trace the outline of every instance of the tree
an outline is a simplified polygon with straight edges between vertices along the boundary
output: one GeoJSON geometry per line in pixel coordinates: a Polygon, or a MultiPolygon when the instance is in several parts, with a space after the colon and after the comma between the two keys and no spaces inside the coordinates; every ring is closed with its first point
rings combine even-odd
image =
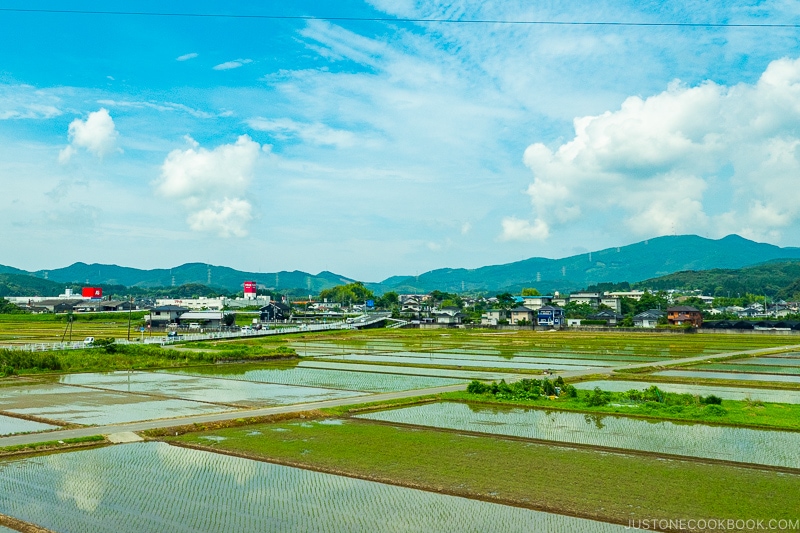
{"type": "Polygon", "coordinates": [[[399,305],[399,297],[397,293],[393,291],[384,293],[376,302],[376,306],[387,309],[392,309],[399,305]]]}
{"type": "Polygon", "coordinates": [[[497,307],[501,309],[505,309],[506,310],[511,308],[515,305],[516,301],[513,295],[507,292],[500,294],[496,295],[497,301],[497,307]]]}
{"type": "Polygon", "coordinates": [[[320,292],[320,298],[327,301],[350,305],[354,303],[361,303],[374,298],[374,293],[368,289],[360,282],[355,282],[345,285],[341,285],[326,289],[320,292]]]}
{"type": "Polygon", "coordinates": [[[542,294],[535,288],[523,288],[521,294],[523,296],[539,296],[542,294]]]}

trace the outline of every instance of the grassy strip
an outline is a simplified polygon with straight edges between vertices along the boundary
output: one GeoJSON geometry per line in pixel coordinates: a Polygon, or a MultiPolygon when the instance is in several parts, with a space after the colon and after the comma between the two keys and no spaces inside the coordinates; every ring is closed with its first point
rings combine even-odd
{"type": "Polygon", "coordinates": [[[439,397],[444,400],[517,407],[580,412],[589,414],[620,415],[637,418],[691,422],[706,424],[796,431],[800,431],[800,405],[788,404],[723,400],[722,406],[727,413],[721,414],[717,409],[710,409],[706,406],[668,406],[651,402],[642,403],[635,407],[615,406],[613,398],[619,393],[612,393],[612,404],[603,406],[589,406],[584,400],[591,392],[579,391],[579,398],[569,398],[561,397],[556,399],[520,400],[500,399],[490,394],[477,395],[466,392],[443,393],[439,397]]]}
{"type": "Polygon", "coordinates": [[[630,518],[759,518],[794,519],[794,504],[800,497],[800,476],[697,462],[557,447],[496,437],[478,437],[430,429],[399,427],[349,419],[339,425],[290,421],[186,435],[168,441],[205,447],[217,451],[339,474],[536,509],[626,524],[630,518]],[[211,445],[204,437],[212,434],[226,438],[211,445]]]}
{"type": "Polygon", "coordinates": [[[31,352],[0,350],[0,371],[12,369],[18,374],[25,375],[59,372],[99,372],[178,367],[232,360],[243,361],[265,361],[297,358],[295,351],[285,346],[269,347],[256,346],[244,347],[219,353],[209,352],[180,351],[152,345],[112,345],[107,349],[101,348],[48,352],[31,352]]]}
{"type": "Polygon", "coordinates": [[[106,441],[105,437],[101,435],[90,436],[66,439],[11,446],[4,447],[0,447],[0,457],[10,455],[15,455],[72,448],[98,444],[106,441]]]}

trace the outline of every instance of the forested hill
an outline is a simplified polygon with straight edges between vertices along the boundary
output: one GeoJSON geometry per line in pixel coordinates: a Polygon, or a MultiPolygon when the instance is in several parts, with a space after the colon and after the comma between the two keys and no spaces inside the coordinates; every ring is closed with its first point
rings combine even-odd
{"type": "Polygon", "coordinates": [[[203,285],[219,288],[233,293],[242,291],[244,281],[255,281],[265,288],[280,291],[288,289],[301,289],[313,294],[336,285],[350,283],[354,280],[328,272],[322,272],[316,275],[300,271],[264,273],[245,272],[222,266],[209,265],[202,263],[189,263],[169,269],[156,269],[148,270],[104,264],[88,264],[79,262],[63,268],[28,272],[0,265],[0,272],[12,272],[16,274],[25,274],[44,280],[46,275],[47,280],[60,283],[62,287],[66,284],[75,284],[85,286],[119,286],[145,288],[166,287],[176,287],[184,285],[203,285]]]}
{"type": "Polygon", "coordinates": [[[800,248],[783,248],[769,244],[755,242],[733,235],[716,240],[691,235],[659,237],[630,245],[587,253],[560,259],[533,258],[513,263],[472,269],[441,269],[428,272],[417,277],[393,277],[382,282],[386,289],[401,292],[428,292],[435,289],[452,292],[471,291],[508,291],[514,293],[525,287],[535,287],[542,292],[577,290],[600,282],[635,282],[681,271],[721,268],[734,269],[765,262],[774,259],[800,259],[800,248]]]}
{"type": "Polygon", "coordinates": [[[695,289],[702,290],[704,295],[734,297],[747,294],[764,295],[789,301],[800,300],[800,260],[791,260],[785,261],[777,260],[753,266],[737,269],[714,269],[702,271],[683,271],[636,283],[633,287],[657,290],[668,289],[695,289]]]}

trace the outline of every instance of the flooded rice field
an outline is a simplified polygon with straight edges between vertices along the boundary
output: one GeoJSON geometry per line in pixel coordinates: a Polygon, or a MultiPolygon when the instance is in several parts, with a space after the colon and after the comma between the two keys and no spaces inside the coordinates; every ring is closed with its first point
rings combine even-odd
{"type": "Polygon", "coordinates": [[[394,423],[415,425],[577,444],[634,450],[656,453],[794,468],[800,468],[800,433],[757,430],[741,428],[647,420],[618,416],[609,416],[534,409],[488,407],[448,402],[443,402],[383,411],[361,415],[358,418],[394,423]]]}
{"type": "MultiPolygon", "coordinates": [[[[186,369],[170,371],[169,374],[201,375],[207,377],[253,382],[324,388],[369,392],[388,392],[428,388],[465,383],[465,379],[458,379],[413,375],[404,375],[375,372],[357,372],[349,370],[297,367],[288,369],[258,368],[238,371],[234,368],[222,372],[213,368],[186,369]]],[[[375,365],[372,370],[380,370],[375,365]]]]}
{"type": "Polygon", "coordinates": [[[0,512],[58,532],[135,533],[161,531],[196,533],[234,532],[243,533],[300,531],[309,532],[446,532],[483,531],[526,532],[536,531],[589,533],[622,532],[621,526],[366,481],[156,443],[137,443],[0,463],[0,512]]]}
{"type": "Polygon", "coordinates": [[[351,363],[326,360],[307,360],[299,363],[297,367],[342,370],[361,372],[399,374],[439,377],[447,377],[462,380],[495,380],[508,379],[516,375],[512,373],[508,373],[474,370],[443,369],[426,367],[417,367],[382,365],[351,363]]]}
{"type": "Polygon", "coordinates": [[[59,428],[59,426],[33,421],[2,415],[0,415],[0,436],[4,436],[23,433],[40,432],[59,428]]]}
{"type": "Polygon", "coordinates": [[[729,380],[752,381],[777,382],[800,383],[800,375],[759,374],[755,373],[693,370],[667,370],[665,371],[656,372],[652,375],[672,377],[729,380]]]}
{"type": "Polygon", "coordinates": [[[585,390],[592,390],[596,387],[608,392],[626,392],[633,389],[640,390],[656,385],[661,391],[683,394],[689,394],[705,396],[710,395],[715,395],[725,400],[757,400],[774,403],[800,404],[800,391],[780,390],[772,390],[760,388],[749,388],[658,382],[627,381],[609,380],[599,380],[576,383],[572,384],[578,389],[585,390]]]}
{"type": "Polygon", "coordinates": [[[363,393],[352,391],[344,391],[314,387],[304,387],[192,376],[151,372],[126,372],[72,374],[60,377],[61,383],[106,390],[156,395],[173,398],[218,404],[232,405],[244,407],[256,407],[316,401],[355,396],[363,393]]]}

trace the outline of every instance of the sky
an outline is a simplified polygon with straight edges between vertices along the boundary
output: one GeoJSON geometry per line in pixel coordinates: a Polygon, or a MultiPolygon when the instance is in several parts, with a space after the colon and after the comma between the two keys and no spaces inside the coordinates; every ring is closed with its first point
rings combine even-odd
{"type": "Polygon", "coordinates": [[[16,11],[63,9],[64,2],[5,0],[0,7],[0,264],[31,270],[59,268],[77,261],[159,269],[196,261],[262,273],[282,270],[329,271],[364,281],[380,281],[392,275],[416,275],[438,267],[472,268],[536,257],[561,257],[671,234],[697,234],[714,239],[731,234],[784,246],[800,246],[800,28],[774,26],[800,24],[800,4],[786,0],[742,1],[467,1],[443,3],[423,0],[209,2],[128,1],[123,2],[73,1],[69,10],[171,14],[166,16],[16,11]],[[474,23],[478,20],[694,24],[690,26],[474,23]]]}

